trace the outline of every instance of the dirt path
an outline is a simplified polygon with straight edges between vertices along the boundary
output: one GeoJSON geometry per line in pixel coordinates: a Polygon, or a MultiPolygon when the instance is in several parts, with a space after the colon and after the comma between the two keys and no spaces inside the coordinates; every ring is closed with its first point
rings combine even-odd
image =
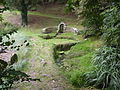
{"type": "Polygon", "coordinates": [[[39,39],[35,37],[34,37],[30,40],[32,40],[33,46],[31,53],[32,54],[30,58],[27,73],[34,78],[40,78],[42,82],[24,82],[17,85],[14,89],[15,90],[74,90],[73,86],[68,83],[66,79],[62,74],[60,68],[55,64],[53,56],[53,50],[52,45],[54,44],[49,44],[49,46],[47,42],[41,43],[41,40],[39,43],[39,39]]]}

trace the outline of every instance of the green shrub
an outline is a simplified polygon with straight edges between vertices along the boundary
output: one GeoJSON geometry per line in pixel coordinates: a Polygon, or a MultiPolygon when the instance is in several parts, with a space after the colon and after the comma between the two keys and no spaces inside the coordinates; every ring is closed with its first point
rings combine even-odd
{"type": "Polygon", "coordinates": [[[78,7],[79,5],[80,0],[67,0],[67,2],[65,10],[67,12],[71,12],[75,10],[74,7],[78,7]]]}
{"type": "Polygon", "coordinates": [[[13,32],[17,31],[18,29],[19,28],[7,22],[3,22],[5,23],[1,23],[0,28],[0,36],[6,35],[7,34],[11,34],[13,32]]]}
{"type": "Polygon", "coordinates": [[[101,0],[81,0],[79,4],[79,7],[75,7],[75,10],[77,14],[81,21],[81,16],[83,19],[82,20],[82,24],[85,28],[85,32],[83,33],[84,35],[84,37],[88,38],[90,36],[100,36],[101,35],[101,31],[100,27],[102,26],[102,17],[100,16],[102,5],[101,0]]]}
{"type": "Polygon", "coordinates": [[[94,62],[93,62],[96,68],[93,72],[86,74],[88,82],[86,83],[89,85],[93,85],[98,88],[112,90],[119,90],[120,88],[120,47],[120,35],[119,37],[120,31],[120,10],[119,12],[120,8],[119,1],[113,1],[111,2],[116,2],[118,3],[113,3],[113,5],[111,6],[103,12],[102,11],[101,15],[103,18],[103,24],[101,28],[102,30],[103,35],[102,36],[103,41],[106,46],[104,46],[97,51],[93,59],[94,62]]]}
{"type": "Polygon", "coordinates": [[[102,30],[103,28],[103,34],[102,38],[104,41],[106,45],[110,46],[119,47],[120,45],[120,5],[112,5],[110,9],[105,10],[101,15],[102,15],[104,19],[103,20],[103,25],[102,30]]]}
{"type": "Polygon", "coordinates": [[[0,26],[0,43],[2,41],[2,37],[8,34],[10,34],[10,35],[15,32],[17,32],[18,28],[11,24],[6,22],[7,23],[1,23],[0,26]]]}
{"type": "Polygon", "coordinates": [[[83,38],[95,37],[99,38],[102,34],[102,31],[100,30],[84,30],[82,34],[83,38]]]}
{"type": "Polygon", "coordinates": [[[90,85],[93,85],[97,87],[102,89],[109,88],[109,90],[119,90],[120,88],[120,49],[118,48],[116,48],[104,46],[105,47],[100,48],[95,55],[93,59],[94,64],[96,68],[96,70],[94,72],[87,74],[88,80],[90,85]]]}
{"type": "MultiPolygon", "coordinates": [[[[114,4],[118,3],[118,5],[120,1],[118,0],[68,0],[67,6],[67,10],[74,10],[80,19],[80,21],[82,17],[83,18],[82,20],[82,24],[85,28],[84,37],[88,38],[90,36],[100,36],[102,35],[102,31],[101,27],[104,25],[103,22],[104,17],[103,17],[99,14],[102,14],[100,13],[107,9],[114,4]],[[77,1],[77,5],[74,5],[74,3],[76,3],[77,1]]],[[[108,18],[112,16],[111,15],[110,13],[108,18]]]]}

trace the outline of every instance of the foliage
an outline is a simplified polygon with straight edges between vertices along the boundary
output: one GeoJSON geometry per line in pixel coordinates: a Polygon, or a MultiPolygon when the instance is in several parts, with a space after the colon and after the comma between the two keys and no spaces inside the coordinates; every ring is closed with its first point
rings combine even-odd
{"type": "Polygon", "coordinates": [[[89,81],[89,85],[90,84],[92,85],[93,83],[96,87],[103,88],[101,89],[109,88],[109,90],[118,90],[120,89],[119,85],[120,87],[120,81],[119,83],[120,79],[120,49],[118,48],[116,48],[104,46],[105,47],[100,48],[95,55],[93,61],[96,68],[96,70],[90,74],[90,72],[87,76],[89,81]]]}
{"type": "MultiPolygon", "coordinates": [[[[76,10],[77,15],[81,17],[81,15],[83,19],[84,18],[82,22],[82,25],[86,27],[86,30],[94,30],[96,31],[92,33],[95,33],[100,31],[100,28],[102,24],[102,19],[100,15],[102,6],[100,0],[72,0],[77,4],[73,5],[75,4],[71,5],[68,1],[68,8],[74,8],[75,12],[76,10]]],[[[69,1],[73,2],[70,0],[69,0],[69,1]]]]}
{"type": "Polygon", "coordinates": [[[2,42],[0,43],[4,46],[8,46],[6,47],[9,48],[16,50],[21,50],[19,49],[25,46],[29,46],[29,43],[27,37],[26,37],[21,33],[11,33],[13,34],[8,34],[2,37],[2,42]]]}
{"type": "Polygon", "coordinates": [[[65,11],[68,12],[74,11],[75,10],[74,7],[78,7],[79,5],[79,1],[81,0],[67,0],[65,11]]]}
{"type": "MultiPolygon", "coordinates": [[[[4,21],[3,20],[2,13],[6,10],[8,9],[4,7],[2,7],[0,7],[0,22],[4,21]]],[[[0,3],[1,6],[3,6],[5,4],[4,0],[1,0],[0,3]]]]}
{"type": "Polygon", "coordinates": [[[102,31],[94,30],[83,30],[82,34],[83,38],[88,38],[93,37],[93,36],[98,38],[102,35],[102,31]]]}
{"type": "Polygon", "coordinates": [[[101,13],[100,8],[101,10],[101,6],[99,0],[84,0],[86,1],[81,1],[80,5],[81,5],[82,12],[81,13],[84,18],[83,23],[83,24],[87,29],[92,30],[99,30],[102,24],[102,19],[100,15],[99,14],[101,13]]]}
{"type": "Polygon", "coordinates": [[[0,14],[0,20],[2,23],[3,19],[2,14],[0,14]]]}
{"type": "Polygon", "coordinates": [[[22,18],[22,24],[21,22],[22,26],[26,26],[28,23],[28,15],[27,17],[28,13],[28,10],[34,6],[35,6],[38,1],[39,0],[5,0],[5,6],[10,9],[15,10],[13,9],[17,10],[16,9],[20,11],[21,13],[21,18],[22,16],[21,20],[22,18]]]}
{"type": "MultiPolygon", "coordinates": [[[[111,0],[112,3],[111,6],[108,7],[100,14],[103,19],[103,25],[101,27],[103,35],[102,36],[103,41],[106,46],[104,46],[98,50],[94,56],[93,61],[95,62],[93,62],[96,68],[93,72],[89,73],[86,75],[88,80],[87,84],[97,86],[95,87],[103,89],[107,88],[109,90],[119,90],[120,88],[120,82],[119,84],[120,78],[120,68],[119,70],[120,63],[119,58],[120,60],[120,48],[119,50],[120,42],[120,36],[119,38],[120,30],[119,32],[120,25],[119,20],[120,22],[120,7],[119,2],[120,1],[116,0],[117,1],[111,0]]],[[[108,0],[107,3],[109,2],[108,0]]]]}
{"type": "Polygon", "coordinates": [[[7,22],[3,22],[5,23],[1,23],[0,26],[0,37],[1,37],[7,34],[11,34],[15,32],[17,32],[18,29],[19,28],[7,22]]]}
{"type": "MultiPolygon", "coordinates": [[[[24,81],[37,80],[39,79],[33,79],[28,76],[28,75],[23,72],[19,71],[20,70],[22,65],[25,64],[25,61],[18,61],[18,57],[16,53],[15,56],[14,54],[11,58],[11,61],[9,62],[4,61],[6,60],[0,60],[0,89],[8,89],[12,87],[12,83],[13,85],[15,81],[21,81],[19,82],[24,81]]],[[[0,44],[4,46],[5,48],[6,50],[6,48],[11,49],[9,48],[18,50],[25,46],[28,46],[29,45],[28,41],[26,37],[24,37],[24,35],[19,33],[19,35],[17,32],[18,28],[11,24],[7,23],[2,23],[1,26],[1,33],[0,31],[1,40],[0,44]]]]}
{"type": "Polygon", "coordinates": [[[57,2],[62,3],[64,3],[68,0],[41,0],[42,3],[53,3],[57,2]]]}
{"type": "Polygon", "coordinates": [[[20,71],[16,71],[13,67],[13,65],[18,61],[18,57],[15,53],[11,58],[10,62],[7,62],[3,60],[0,60],[0,73],[1,71],[0,76],[0,89],[6,89],[6,90],[10,88],[11,88],[14,83],[14,82],[19,81],[19,82],[28,81],[34,81],[38,80],[41,81],[38,79],[33,79],[29,77],[30,76],[25,73],[20,71]]]}
{"type": "Polygon", "coordinates": [[[110,46],[119,47],[120,45],[120,6],[118,3],[117,5],[113,5],[108,9],[103,12],[102,12],[101,16],[102,15],[104,19],[103,20],[103,28],[102,26],[103,31],[103,35],[102,39],[103,39],[106,45],[110,46]]]}
{"type": "Polygon", "coordinates": [[[28,62],[26,59],[21,59],[18,54],[17,54],[19,58],[18,62],[17,63],[13,65],[13,68],[18,71],[25,71],[29,68],[27,68],[28,62]]]}
{"type": "Polygon", "coordinates": [[[0,26],[0,42],[2,42],[2,37],[8,34],[10,35],[15,32],[17,32],[18,28],[11,24],[6,22],[7,23],[1,23],[0,26]]]}
{"type": "Polygon", "coordinates": [[[21,11],[22,9],[21,5],[22,7],[21,3],[22,4],[22,2],[25,2],[23,4],[26,5],[27,5],[27,9],[29,9],[36,4],[39,0],[5,0],[6,4],[6,7],[9,7],[11,9],[17,9],[21,11]],[[11,8],[11,6],[12,6],[12,7],[11,8]]]}
{"type": "MultiPolygon", "coordinates": [[[[108,8],[113,4],[115,4],[119,2],[120,2],[119,0],[78,0],[80,1],[76,3],[79,4],[77,6],[73,4],[71,4],[72,2],[72,0],[69,0],[68,0],[67,7],[69,9],[74,8],[73,10],[75,11],[79,18],[79,19],[83,18],[82,21],[82,25],[86,28],[85,30],[85,34],[84,32],[85,37],[92,36],[98,36],[102,35],[101,27],[103,24],[103,17],[100,15],[101,13],[102,12],[108,8]]],[[[76,2],[76,0],[73,0],[74,1],[76,2]]]]}

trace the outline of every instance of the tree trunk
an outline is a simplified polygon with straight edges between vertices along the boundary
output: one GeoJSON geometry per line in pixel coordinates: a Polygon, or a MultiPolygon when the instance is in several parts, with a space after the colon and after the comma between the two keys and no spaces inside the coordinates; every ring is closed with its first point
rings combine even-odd
{"type": "Polygon", "coordinates": [[[27,6],[24,1],[25,0],[22,0],[21,5],[22,5],[21,8],[21,15],[22,23],[21,23],[23,27],[27,25],[28,25],[28,11],[27,6]]]}

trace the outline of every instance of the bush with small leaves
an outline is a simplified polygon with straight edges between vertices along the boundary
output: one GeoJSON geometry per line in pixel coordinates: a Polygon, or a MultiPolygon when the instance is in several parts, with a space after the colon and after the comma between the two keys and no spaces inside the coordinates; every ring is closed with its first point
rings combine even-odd
{"type": "Polygon", "coordinates": [[[103,34],[102,38],[104,41],[106,45],[116,47],[120,47],[120,5],[118,4],[116,4],[112,6],[108,9],[104,11],[101,15],[101,17],[102,15],[104,19],[103,20],[103,25],[102,30],[103,28],[103,34]]]}

